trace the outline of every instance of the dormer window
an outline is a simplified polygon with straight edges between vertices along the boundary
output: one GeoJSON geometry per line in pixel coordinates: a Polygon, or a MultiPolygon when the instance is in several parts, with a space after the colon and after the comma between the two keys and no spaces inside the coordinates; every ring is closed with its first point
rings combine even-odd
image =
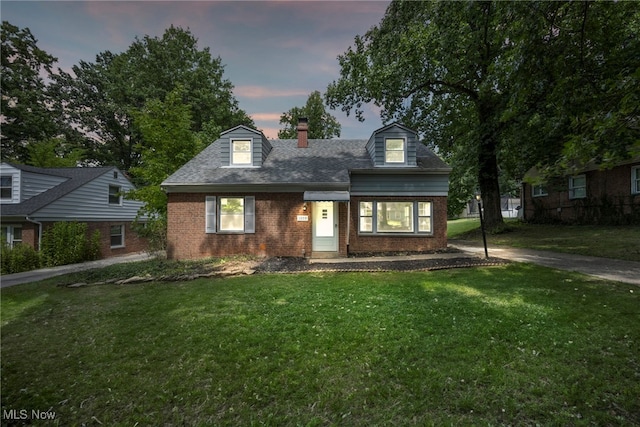
{"type": "Polygon", "coordinates": [[[385,141],[385,164],[405,164],[406,160],[406,146],[404,138],[386,138],[385,141]]]}
{"type": "Polygon", "coordinates": [[[252,165],[252,139],[238,139],[231,141],[231,165],[252,165]]]}

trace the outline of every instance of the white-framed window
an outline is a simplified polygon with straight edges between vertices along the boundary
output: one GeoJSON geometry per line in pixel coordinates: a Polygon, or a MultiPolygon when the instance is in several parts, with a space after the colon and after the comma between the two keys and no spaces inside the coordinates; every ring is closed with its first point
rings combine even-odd
{"type": "Polygon", "coordinates": [[[111,205],[122,205],[122,201],[121,186],[109,185],[108,192],[108,203],[111,205]]]}
{"type": "Polygon", "coordinates": [[[119,248],[125,246],[125,229],[124,225],[110,225],[110,248],[119,248]]]}
{"type": "Polygon", "coordinates": [[[255,233],[255,196],[206,196],[205,203],[205,233],[255,233]]]}
{"type": "Polygon", "coordinates": [[[13,194],[13,177],[10,175],[2,175],[0,178],[0,199],[5,200],[12,200],[13,194]]]}
{"type": "Polygon", "coordinates": [[[586,198],[586,175],[576,175],[578,176],[573,176],[569,178],[569,198],[571,199],[586,198]]]}
{"type": "Polygon", "coordinates": [[[363,201],[359,203],[359,233],[364,234],[432,234],[432,203],[427,201],[363,201]]]}
{"type": "Polygon", "coordinates": [[[231,141],[231,165],[252,165],[252,139],[235,139],[231,141]]]}
{"type": "Polygon", "coordinates": [[[12,248],[17,245],[22,243],[22,226],[18,225],[2,225],[0,233],[0,238],[5,242],[12,248]]]}
{"type": "Polygon", "coordinates": [[[634,194],[640,194],[640,166],[636,166],[631,168],[631,193],[634,194]]]}
{"type": "Polygon", "coordinates": [[[404,164],[406,161],[406,143],[404,138],[385,138],[385,164],[404,164]]]}
{"type": "Polygon", "coordinates": [[[533,185],[532,186],[532,196],[534,197],[538,197],[547,196],[548,194],[546,187],[544,184],[535,184],[533,185]]]}

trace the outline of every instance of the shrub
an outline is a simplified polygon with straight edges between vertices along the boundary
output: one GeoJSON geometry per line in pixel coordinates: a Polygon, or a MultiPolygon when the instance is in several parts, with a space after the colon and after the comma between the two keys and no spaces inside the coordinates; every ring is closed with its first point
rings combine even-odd
{"type": "Polygon", "coordinates": [[[12,248],[4,241],[1,244],[0,254],[1,274],[9,274],[32,270],[41,267],[41,256],[35,249],[28,245],[23,244],[19,244],[12,248]]]}
{"type": "Polygon", "coordinates": [[[88,227],[86,223],[69,222],[57,222],[43,233],[41,251],[44,264],[48,266],[55,266],[76,263],[98,259],[100,255],[100,233],[96,230],[90,238],[87,237],[87,233],[88,227]]]}

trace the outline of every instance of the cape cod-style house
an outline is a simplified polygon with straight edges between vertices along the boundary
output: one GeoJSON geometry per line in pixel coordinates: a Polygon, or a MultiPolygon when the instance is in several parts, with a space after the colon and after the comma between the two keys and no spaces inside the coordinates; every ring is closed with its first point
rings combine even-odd
{"type": "Polygon", "coordinates": [[[239,126],[223,132],[219,138],[163,182],[162,186],[168,195],[168,258],[187,259],[238,254],[303,257],[343,257],[350,254],[365,253],[431,251],[446,248],[447,202],[450,167],[418,140],[417,133],[398,123],[391,124],[375,131],[369,139],[354,140],[336,139],[308,139],[308,124],[301,118],[298,128],[298,139],[268,140],[262,132],[245,126],[239,126]]]}

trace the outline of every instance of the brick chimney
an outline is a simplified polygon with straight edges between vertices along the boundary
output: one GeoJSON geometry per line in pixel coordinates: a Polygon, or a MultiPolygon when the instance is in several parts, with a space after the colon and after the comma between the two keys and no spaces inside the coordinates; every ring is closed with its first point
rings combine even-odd
{"type": "Polygon", "coordinates": [[[297,130],[298,140],[298,148],[308,148],[308,119],[305,117],[299,117],[298,120],[297,130]]]}

